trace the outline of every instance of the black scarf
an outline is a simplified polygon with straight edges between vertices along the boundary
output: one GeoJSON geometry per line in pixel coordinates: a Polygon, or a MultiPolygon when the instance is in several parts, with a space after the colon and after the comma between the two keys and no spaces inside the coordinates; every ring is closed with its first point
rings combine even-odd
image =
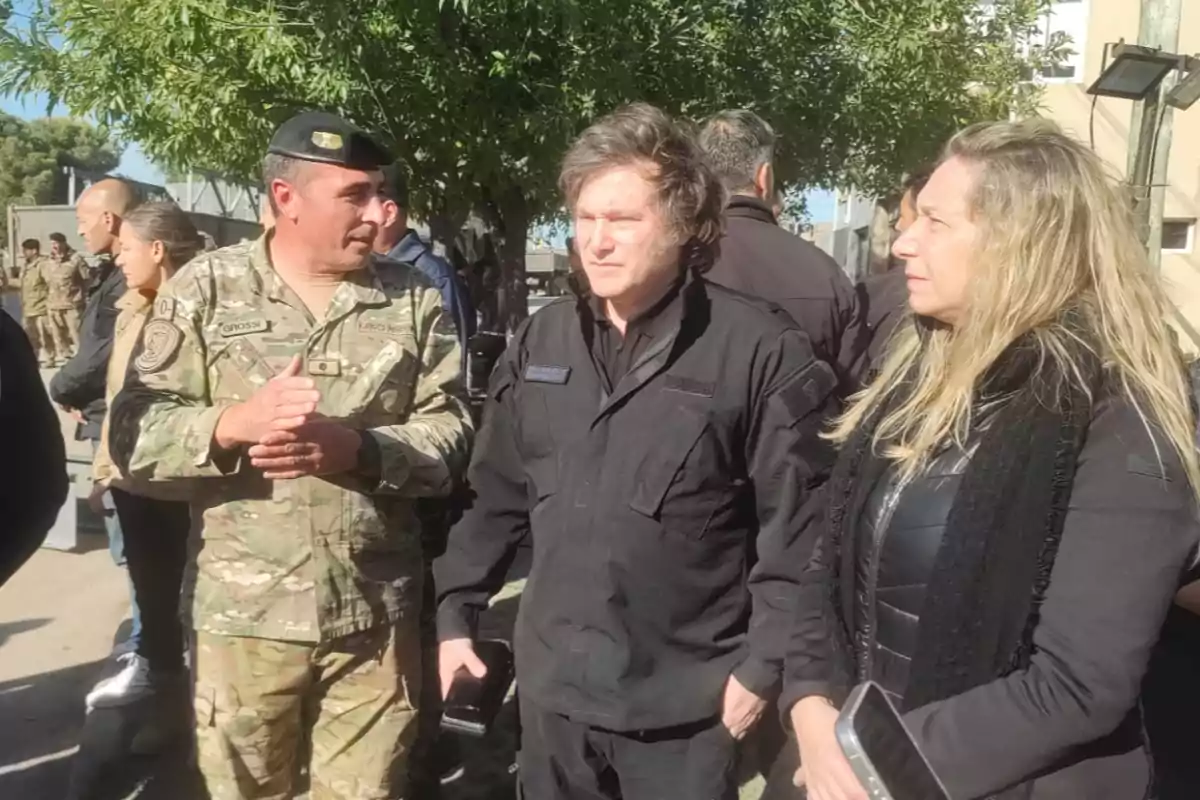
{"type": "MultiPolygon", "coordinates": [[[[1061,537],[1078,458],[1093,411],[1089,395],[1074,376],[1063,375],[1054,359],[1042,358],[1029,340],[1014,343],[989,372],[977,394],[978,407],[994,408],[954,499],[921,612],[909,685],[904,696],[905,711],[953,696],[1027,666],[1033,653],[1032,636],[1061,537]]],[[[849,631],[844,627],[854,600],[854,529],[872,479],[885,465],[870,443],[884,412],[877,410],[858,428],[846,444],[830,482],[830,543],[839,556],[832,558],[833,590],[843,654],[848,654],[849,631]]],[[[1081,344],[1073,354],[1093,399],[1099,391],[1102,369],[1090,351],[1081,344]]]]}

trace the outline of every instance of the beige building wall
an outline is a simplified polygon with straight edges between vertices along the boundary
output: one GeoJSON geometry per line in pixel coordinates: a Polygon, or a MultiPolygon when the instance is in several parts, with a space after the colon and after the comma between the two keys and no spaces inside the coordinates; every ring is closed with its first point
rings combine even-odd
{"type": "MultiPolygon", "coordinates": [[[[1127,153],[1134,101],[1111,98],[1096,98],[1094,119],[1092,115],[1093,97],[1085,92],[1101,71],[1105,44],[1124,39],[1130,43],[1137,42],[1141,0],[1075,0],[1087,3],[1086,40],[1076,45],[1082,60],[1082,71],[1073,78],[1048,83],[1043,97],[1042,114],[1059,122],[1066,129],[1086,142],[1094,139],[1095,150],[1112,166],[1117,177],[1125,177],[1127,153]]],[[[1190,250],[1185,252],[1164,251],[1162,258],[1163,273],[1169,295],[1191,327],[1178,324],[1184,348],[1200,354],[1200,342],[1195,339],[1200,329],[1200,247],[1194,223],[1200,216],[1200,102],[1186,112],[1175,110],[1164,219],[1191,223],[1190,250]]],[[[1200,54],[1200,0],[1184,0],[1177,53],[1200,54]]]]}

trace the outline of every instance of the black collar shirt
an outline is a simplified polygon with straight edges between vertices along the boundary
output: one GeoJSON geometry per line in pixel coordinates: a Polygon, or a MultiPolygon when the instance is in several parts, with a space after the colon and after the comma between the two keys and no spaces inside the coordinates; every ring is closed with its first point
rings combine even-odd
{"type": "Polygon", "coordinates": [[[607,394],[611,394],[653,343],[669,335],[678,328],[682,318],[683,308],[681,289],[684,282],[682,278],[670,287],[666,294],[647,310],[627,322],[624,336],[605,315],[603,300],[593,295],[587,296],[581,317],[593,362],[607,394]]]}

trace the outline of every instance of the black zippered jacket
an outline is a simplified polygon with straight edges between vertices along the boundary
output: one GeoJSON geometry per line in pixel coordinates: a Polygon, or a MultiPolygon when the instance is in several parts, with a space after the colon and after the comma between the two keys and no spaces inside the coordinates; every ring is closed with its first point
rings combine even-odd
{"type": "Polygon", "coordinates": [[[539,706],[584,724],[619,732],[664,728],[710,719],[720,712],[723,687],[731,673],[750,690],[766,695],[778,683],[803,569],[813,549],[816,523],[809,500],[832,466],[833,449],[817,435],[836,406],[834,372],[814,356],[808,339],[782,310],[693,277],[682,288],[683,309],[677,321],[647,346],[608,395],[586,339],[594,326],[586,300],[566,298],[544,307],[519,329],[493,374],[485,420],[469,473],[475,500],[450,535],[448,551],[435,565],[441,640],[473,636],[476,617],[499,587],[519,541],[532,534],[533,561],[514,634],[520,692],[539,706]]]}
{"type": "Polygon", "coordinates": [[[123,273],[107,256],[95,270],[88,288],[88,296],[81,321],[79,351],[54,376],[50,385],[50,394],[55,403],[82,411],[83,421],[77,428],[76,435],[77,440],[100,440],[103,420],[107,410],[105,400],[108,362],[111,354],[115,323],[118,313],[115,302],[127,291],[123,273]]]}
{"type": "Polygon", "coordinates": [[[858,390],[863,360],[870,337],[854,286],[836,262],[813,244],[779,227],[771,209],[758,198],[736,194],[730,201],[724,215],[725,232],[721,240],[718,260],[705,277],[712,282],[778,304],[810,338],[815,354],[832,366],[838,376],[840,393],[846,396],[858,390]]]}

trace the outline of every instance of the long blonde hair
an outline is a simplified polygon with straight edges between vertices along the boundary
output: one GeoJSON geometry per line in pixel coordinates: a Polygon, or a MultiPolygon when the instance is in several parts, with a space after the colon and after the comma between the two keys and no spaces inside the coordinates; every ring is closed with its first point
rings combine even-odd
{"type": "Polygon", "coordinates": [[[1200,492],[1200,461],[1195,448],[1189,386],[1181,359],[1166,324],[1168,301],[1138,237],[1128,199],[1109,178],[1099,157],[1047,120],[976,124],[961,131],[946,146],[942,160],[960,159],[974,168],[977,178],[970,206],[978,228],[978,251],[965,311],[956,327],[907,325],[892,339],[877,378],[853,399],[828,436],[841,443],[881,405],[888,404],[874,434],[873,445],[911,477],[922,469],[942,444],[965,442],[980,381],[1010,345],[1027,336],[1042,359],[1053,359],[1062,374],[1089,392],[1078,356],[1081,346],[1094,352],[1107,376],[1133,402],[1149,431],[1151,420],[1180,457],[1194,492],[1200,492]],[[1066,323],[1068,315],[1079,321],[1074,327],[1066,323]]]}

